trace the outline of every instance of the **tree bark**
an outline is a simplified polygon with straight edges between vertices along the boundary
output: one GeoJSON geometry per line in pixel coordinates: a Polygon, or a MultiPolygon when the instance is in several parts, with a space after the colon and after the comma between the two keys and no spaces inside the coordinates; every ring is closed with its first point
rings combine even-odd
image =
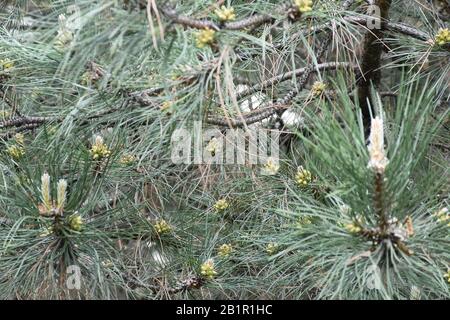
{"type": "MultiPolygon", "coordinates": [[[[374,112],[371,108],[372,104],[370,96],[370,89],[372,84],[376,87],[379,85],[381,77],[381,56],[383,49],[383,44],[382,40],[383,36],[383,29],[380,27],[380,28],[367,31],[363,42],[363,53],[361,66],[362,72],[361,78],[358,82],[358,98],[363,118],[363,122],[366,134],[368,136],[370,129],[371,116],[374,112]]],[[[388,15],[392,0],[376,0],[374,4],[380,8],[380,26],[388,19],[388,15]]]]}

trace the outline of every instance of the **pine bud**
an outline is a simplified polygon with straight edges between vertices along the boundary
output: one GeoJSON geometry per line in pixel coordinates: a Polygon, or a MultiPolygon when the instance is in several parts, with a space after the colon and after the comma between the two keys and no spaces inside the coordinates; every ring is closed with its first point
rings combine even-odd
{"type": "Polygon", "coordinates": [[[303,168],[303,166],[300,166],[297,171],[297,173],[295,177],[295,179],[298,185],[303,188],[304,187],[308,186],[308,185],[312,180],[312,175],[310,171],[306,169],[303,168]]]}
{"type": "Polygon", "coordinates": [[[450,30],[447,28],[443,29],[440,29],[438,33],[436,34],[435,38],[434,43],[440,46],[450,43],[450,30]]]}
{"type": "Polygon", "coordinates": [[[63,179],[61,179],[58,181],[57,188],[57,210],[58,208],[61,212],[63,210],[65,203],[66,199],[66,195],[67,181],[63,179]]]}
{"type": "Polygon", "coordinates": [[[295,0],[295,5],[297,6],[299,11],[303,13],[307,12],[312,11],[313,0],[295,0]]]}
{"type": "Polygon", "coordinates": [[[231,7],[227,8],[226,6],[222,5],[220,9],[216,9],[215,12],[220,21],[230,21],[235,20],[236,14],[235,16],[234,9],[235,8],[231,7]]]}
{"type": "Polygon", "coordinates": [[[207,279],[212,280],[217,274],[214,263],[213,259],[207,259],[201,266],[201,275],[205,277],[207,279]]]}
{"type": "Polygon", "coordinates": [[[214,205],[214,207],[218,212],[226,210],[229,206],[229,204],[226,199],[219,199],[214,205]]]}
{"type": "Polygon", "coordinates": [[[103,138],[99,135],[94,136],[94,142],[90,150],[91,155],[94,161],[95,160],[100,160],[108,157],[111,153],[111,152],[107,146],[104,142],[103,138]]]}
{"type": "Polygon", "coordinates": [[[196,34],[196,46],[199,48],[204,48],[205,46],[210,44],[213,43],[215,35],[215,31],[211,29],[207,28],[207,29],[202,30],[196,34]]]}
{"type": "Polygon", "coordinates": [[[233,249],[232,245],[230,244],[223,244],[218,248],[218,252],[219,256],[224,257],[226,257],[232,253],[233,249]]]}
{"type": "Polygon", "coordinates": [[[52,204],[51,205],[50,185],[50,177],[48,173],[44,173],[41,177],[41,194],[42,202],[44,206],[47,211],[50,211],[52,204]]]}
{"type": "Polygon", "coordinates": [[[267,160],[266,164],[264,165],[263,170],[265,174],[274,175],[278,172],[280,167],[276,160],[272,157],[269,157],[267,160]]]}
{"type": "Polygon", "coordinates": [[[384,173],[388,161],[385,155],[384,144],[384,136],[383,121],[380,117],[375,117],[371,123],[371,129],[369,139],[369,144],[368,148],[370,160],[369,159],[368,168],[369,168],[380,174],[384,173]]]}
{"type": "Polygon", "coordinates": [[[69,228],[75,231],[81,231],[84,222],[82,218],[79,214],[76,213],[69,217],[69,228]]]}

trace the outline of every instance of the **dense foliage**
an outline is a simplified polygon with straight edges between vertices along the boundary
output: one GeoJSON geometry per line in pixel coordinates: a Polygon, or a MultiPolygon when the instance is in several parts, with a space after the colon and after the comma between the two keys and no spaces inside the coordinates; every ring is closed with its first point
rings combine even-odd
{"type": "Polygon", "coordinates": [[[0,299],[266,299],[441,299],[450,297],[449,162],[450,3],[446,0],[286,0],[204,0],[163,1],[155,0],[1,0],[0,5],[0,299]],[[216,159],[230,129],[248,134],[263,132],[279,137],[279,153],[256,163],[249,161],[252,151],[243,143],[248,162],[216,163],[204,159],[216,159]],[[174,133],[183,128],[189,150],[198,140],[204,148],[203,161],[173,161],[174,133]],[[215,137],[198,137],[198,124],[204,130],[213,128],[215,137]]]}

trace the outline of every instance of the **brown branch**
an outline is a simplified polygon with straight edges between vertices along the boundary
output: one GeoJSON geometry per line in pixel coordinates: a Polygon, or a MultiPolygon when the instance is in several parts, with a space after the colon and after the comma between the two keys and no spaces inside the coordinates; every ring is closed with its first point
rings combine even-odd
{"type": "MultiPolygon", "coordinates": [[[[15,131],[3,134],[0,138],[5,139],[9,139],[16,133],[37,128],[43,124],[51,122],[62,122],[65,118],[56,116],[50,117],[26,116],[19,117],[3,121],[0,121],[0,129],[16,128],[15,131]]],[[[130,101],[135,102],[142,106],[149,106],[153,104],[152,102],[148,100],[150,96],[157,95],[165,89],[158,87],[136,92],[127,93],[124,101],[120,107],[112,108],[89,116],[82,120],[81,124],[85,124],[92,120],[97,119],[110,114],[123,108],[128,107],[130,101]]]]}
{"type": "Polygon", "coordinates": [[[226,119],[214,117],[207,117],[206,122],[213,125],[226,126],[237,127],[241,127],[255,123],[265,119],[273,115],[279,110],[288,108],[288,106],[277,103],[274,103],[253,112],[245,114],[242,118],[232,118],[226,119]]]}
{"type": "Polygon", "coordinates": [[[387,233],[389,225],[387,217],[385,213],[384,198],[384,193],[383,195],[384,187],[384,174],[376,173],[374,181],[375,182],[374,195],[374,206],[375,212],[378,218],[378,223],[380,228],[381,236],[385,237],[387,233]]]}
{"type": "Polygon", "coordinates": [[[273,23],[275,19],[268,15],[263,14],[259,15],[255,15],[248,18],[243,19],[239,21],[232,22],[228,22],[224,24],[223,29],[232,30],[238,30],[248,28],[250,27],[255,28],[263,24],[273,23]]]}
{"type": "Polygon", "coordinates": [[[27,124],[19,127],[12,131],[10,131],[4,134],[0,135],[0,140],[8,140],[12,138],[15,134],[26,131],[31,130],[32,130],[39,127],[42,123],[34,123],[30,124],[27,124]]]}
{"type": "Polygon", "coordinates": [[[0,122],[0,129],[12,127],[19,127],[24,125],[35,124],[41,124],[45,122],[47,122],[54,119],[53,117],[31,117],[23,116],[25,117],[16,118],[0,122]]]}
{"type": "MultiPolygon", "coordinates": [[[[358,82],[358,97],[359,103],[362,113],[363,122],[367,135],[369,132],[372,112],[370,98],[371,100],[370,89],[371,85],[378,86],[381,78],[381,72],[380,68],[381,64],[381,56],[384,44],[382,43],[383,33],[381,28],[378,29],[368,30],[364,38],[363,45],[363,49],[364,51],[361,60],[361,70],[362,76],[358,82]]],[[[380,10],[380,17],[381,21],[386,21],[388,18],[389,9],[391,4],[391,0],[378,0],[374,3],[380,10]]]]}
{"type": "MultiPolygon", "coordinates": [[[[263,24],[272,23],[276,20],[272,16],[265,14],[259,14],[255,15],[239,20],[240,21],[227,22],[221,25],[217,25],[217,24],[209,20],[203,19],[194,19],[177,13],[175,9],[165,6],[160,10],[164,15],[172,20],[172,22],[196,29],[213,29],[217,31],[222,30],[239,30],[251,27],[254,28],[259,26],[263,24]]],[[[288,5],[283,5],[274,11],[282,14],[287,14],[288,5]]]]}
{"type": "Polygon", "coordinates": [[[193,28],[198,29],[209,29],[220,30],[219,26],[214,23],[211,21],[203,19],[195,19],[182,15],[178,14],[175,10],[166,6],[161,7],[161,11],[166,17],[170,18],[172,22],[193,28]]]}
{"type": "MultiPolygon", "coordinates": [[[[427,41],[431,38],[430,35],[413,27],[406,24],[401,23],[397,23],[386,21],[381,21],[381,30],[390,31],[400,33],[423,41],[427,41]]],[[[342,19],[353,24],[366,26],[367,24],[368,18],[363,16],[347,16],[342,19]]]]}
{"type": "MultiPolygon", "coordinates": [[[[291,79],[295,76],[301,76],[306,72],[306,68],[300,68],[295,70],[287,72],[265,80],[253,86],[242,91],[237,95],[237,99],[241,99],[256,92],[260,91],[269,86],[291,79]]],[[[319,64],[314,68],[313,72],[333,69],[344,68],[355,68],[357,67],[348,62],[327,62],[325,63],[319,64]]]]}
{"type": "MultiPolygon", "coordinates": [[[[387,21],[381,21],[381,29],[386,31],[399,33],[422,41],[427,41],[433,37],[427,33],[417,29],[412,26],[402,23],[398,23],[387,21]]],[[[334,20],[333,21],[321,24],[310,28],[306,30],[302,30],[292,35],[296,37],[300,35],[306,36],[322,32],[333,26],[334,20]]],[[[368,17],[363,15],[350,15],[342,18],[343,22],[346,22],[366,28],[368,19],[368,17]]]]}

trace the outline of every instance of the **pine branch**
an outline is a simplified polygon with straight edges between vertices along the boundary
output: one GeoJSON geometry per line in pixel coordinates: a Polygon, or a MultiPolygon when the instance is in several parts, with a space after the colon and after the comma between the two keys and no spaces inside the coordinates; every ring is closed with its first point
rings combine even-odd
{"type": "MultiPolygon", "coordinates": [[[[217,25],[217,24],[209,20],[203,19],[194,19],[180,14],[174,9],[167,7],[168,6],[163,6],[160,11],[174,23],[193,28],[198,29],[212,29],[217,31],[222,30],[239,30],[249,28],[254,28],[259,26],[263,24],[269,24],[275,22],[275,18],[265,14],[259,14],[248,17],[238,21],[227,22],[221,25],[217,25]]],[[[287,10],[291,5],[283,5],[274,11],[280,14],[286,14],[287,10]]]]}
{"type": "MultiPolygon", "coordinates": [[[[284,111],[303,88],[309,79],[310,76],[315,69],[315,63],[310,63],[304,68],[302,76],[297,80],[297,85],[282,98],[278,99],[275,103],[271,103],[261,108],[263,110],[255,115],[253,114],[247,118],[243,116],[239,119],[233,119],[225,120],[214,118],[207,118],[206,122],[212,124],[226,126],[230,124],[234,127],[239,127],[258,122],[267,118],[273,115],[279,111],[281,111],[281,115],[284,111]]],[[[316,60],[319,62],[331,43],[332,34],[330,31],[315,54],[316,60]]],[[[346,10],[353,4],[354,0],[348,0],[343,3],[343,9],[346,10]]]]}
{"type": "MultiPolygon", "coordinates": [[[[418,40],[427,41],[431,38],[430,35],[411,26],[403,23],[397,23],[383,20],[381,23],[381,32],[382,30],[400,33],[405,35],[410,36],[418,40]]],[[[368,17],[356,16],[346,16],[343,20],[348,22],[366,27],[368,19],[368,17]]],[[[371,31],[367,32],[371,34],[371,31]]]]}
{"type": "MultiPolygon", "coordinates": [[[[291,90],[288,94],[274,104],[268,104],[270,105],[258,109],[243,115],[243,118],[237,119],[233,119],[231,118],[225,119],[213,117],[209,117],[206,121],[210,124],[223,126],[227,126],[230,124],[234,127],[240,127],[258,122],[267,118],[273,115],[278,111],[287,109],[290,102],[298,92],[295,90],[291,90]]],[[[246,90],[238,94],[238,99],[241,99],[246,96],[256,92],[270,85],[279,83],[291,79],[294,75],[303,77],[299,84],[306,83],[305,79],[313,72],[324,70],[333,70],[339,68],[357,68],[350,63],[340,62],[337,63],[333,62],[328,62],[326,63],[320,64],[315,68],[309,66],[285,73],[269,79],[246,90]]]]}
{"type": "MultiPolygon", "coordinates": [[[[237,95],[237,99],[241,99],[256,92],[261,91],[266,88],[272,85],[278,84],[287,80],[291,79],[295,76],[302,76],[306,72],[306,68],[300,68],[295,70],[287,72],[265,80],[253,86],[242,91],[237,95]]],[[[327,62],[323,63],[317,65],[313,71],[315,72],[327,70],[334,70],[340,68],[350,68],[354,69],[357,67],[347,62],[327,62]]]]}
{"type": "Polygon", "coordinates": [[[0,122],[0,129],[2,129],[10,127],[19,127],[24,125],[35,124],[41,124],[49,121],[55,119],[52,117],[43,117],[33,116],[31,117],[25,116],[17,118],[16,118],[0,122]]]}

